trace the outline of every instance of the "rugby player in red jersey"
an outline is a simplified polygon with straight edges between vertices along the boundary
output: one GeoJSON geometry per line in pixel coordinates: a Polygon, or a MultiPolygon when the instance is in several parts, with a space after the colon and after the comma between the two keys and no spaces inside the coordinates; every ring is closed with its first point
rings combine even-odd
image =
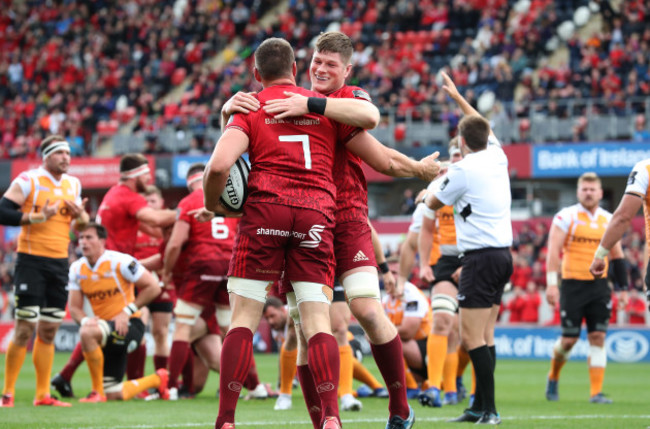
{"type": "MultiPolygon", "coordinates": [[[[413,425],[414,415],[407,402],[404,368],[395,362],[402,362],[402,347],[397,331],[382,310],[376,266],[367,214],[367,187],[361,165],[361,158],[377,171],[396,177],[418,177],[429,182],[438,174],[437,153],[417,162],[396,151],[384,146],[368,133],[357,128],[356,136],[341,150],[337,150],[333,173],[337,189],[336,208],[336,227],[334,234],[336,261],[336,274],[343,285],[351,310],[370,338],[372,351],[389,391],[389,420],[386,428],[409,428],[413,425]]],[[[348,37],[338,32],[328,32],[319,36],[310,68],[310,76],[313,90],[329,97],[319,105],[302,94],[285,92],[288,97],[268,101],[265,111],[280,121],[312,111],[317,111],[330,118],[354,127],[375,128],[380,114],[370,101],[370,95],[360,88],[344,85],[351,71],[352,43],[348,37]]],[[[221,112],[224,118],[234,112],[255,112],[261,105],[252,93],[237,93],[221,112]]],[[[298,374],[301,379],[306,378],[305,351],[298,354],[298,374]]],[[[306,383],[301,383],[309,410],[316,402],[316,395],[305,390],[306,383]]],[[[347,328],[347,320],[338,317],[339,322],[347,328]]],[[[387,267],[382,267],[382,271],[388,271],[387,267]]]]}
{"type": "Polygon", "coordinates": [[[108,250],[114,250],[131,255],[135,253],[135,240],[138,229],[143,229],[153,235],[161,235],[153,229],[145,229],[149,227],[167,227],[175,222],[176,212],[168,209],[158,210],[148,207],[146,199],[138,193],[145,191],[151,177],[147,159],[142,154],[125,154],[120,161],[120,178],[118,183],[109,189],[99,206],[96,221],[106,227],[109,235],[105,245],[108,250]]]}
{"type": "Polygon", "coordinates": [[[182,251],[186,258],[184,275],[181,283],[176,285],[178,289],[178,297],[174,310],[176,322],[169,362],[170,376],[169,380],[170,398],[175,399],[178,386],[178,377],[190,352],[190,335],[192,327],[196,323],[204,308],[215,305],[222,311],[217,316],[219,323],[227,329],[229,322],[229,304],[226,286],[228,269],[236,231],[239,223],[239,219],[216,216],[209,222],[198,222],[191,213],[203,207],[204,194],[203,189],[203,178],[204,164],[198,162],[190,167],[187,174],[187,185],[191,193],[181,200],[177,208],[178,218],[173,227],[164,255],[163,281],[166,285],[171,282],[172,273],[182,251]]]}

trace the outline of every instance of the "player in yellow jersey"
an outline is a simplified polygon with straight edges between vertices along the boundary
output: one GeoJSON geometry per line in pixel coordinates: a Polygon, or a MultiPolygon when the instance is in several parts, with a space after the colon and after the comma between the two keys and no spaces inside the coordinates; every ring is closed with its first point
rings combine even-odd
{"type": "Polygon", "coordinates": [[[144,325],[140,317],[140,309],[156,298],[161,292],[158,282],[134,257],[120,252],[105,250],[105,243],[108,235],[105,226],[91,222],[80,233],[79,241],[83,257],[73,263],[69,269],[70,312],[73,319],[81,325],[80,334],[83,353],[91,374],[92,392],[79,402],[104,402],[108,399],[127,400],[148,388],[158,388],[161,399],[167,399],[169,395],[167,387],[168,374],[165,368],[158,369],[155,374],[121,383],[126,369],[127,354],[138,347],[144,334],[144,325]],[[84,310],[84,297],[88,300],[95,316],[87,316],[84,310]],[[135,286],[139,293],[135,298],[135,286]]]}
{"type": "MultiPolygon", "coordinates": [[[[578,204],[563,209],[554,216],[548,240],[548,250],[546,263],[547,273],[547,285],[546,296],[549,304],[554,307],[559,298],[561,314],[562,335],[555,345],[546,390],[546,398],[551,401],[559,400],[558,387],[560,372],[580,334],[582,319],[586,320],[589,345],[590,403],[612,403],[602,393],[602,388],[607,358],[605,346],[605,338],[611,312],[611,291],[606,278],[595,279],[589,271],[591,260],[613,215],[599,206],[603,194],[600,180],[595,173],[585,173],[578,179],[577,190],[578,204]],[[561,267],[561,282],[557,279],[561,267]]],[[[627,290],[627,275],[621,244],[617,242],[612,248],[610,259],[613,267],[615,288],[627,290]]],[[[620,298],[621,302],[626,302],[627,298],[626,292],[622,292],[620,298]]]]}
{"type": "Polygon", "coordinates": [[[0,201],[0,224],[22,226],[18,240],[17,259],[15,271],[15,331],[6,354],[2,407],[13,407],[16,381],[26,355],[27,345],[32,336],[36,332],[32,355],[36,373],[36,390],[34,406],[71,406],[50,396],[50,378],[54,355],[54,338],[64,316],[67,299],[68,249],[71,224],[75,222],[79,226],[88,222],[88,216],[83,207],[80,180],[67,174],[70,164],[70,147],[63,137],[55,135],[43,140],[39,146],[44,164],[39,168],[23,172],[14,180],[0,201]]]}
{"type": "MultiPolygon", "coordinates": [[[[650,159],[645,159],[636,164],[629,176],[624,195],[609,224],[594,256],[590,270],[595,277],[602,277],[606,272],[606,266],[605,259],[628,228],[632,219],[642,206],[644,210],[646,233],[646,244],[650,238],[650,159]]],[[[646,294],[650,309],[650,270],[646,270],[645,284],[646,294]]]]}

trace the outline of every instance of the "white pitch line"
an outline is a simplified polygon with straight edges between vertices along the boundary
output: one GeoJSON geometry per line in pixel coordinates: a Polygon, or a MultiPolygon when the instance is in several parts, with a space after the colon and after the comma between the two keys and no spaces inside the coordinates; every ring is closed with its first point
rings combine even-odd
{"type": "MultiPolygon", "coordinates": [[[[569,416],[549,415],[527,416],[503,416],[502,420],[512,421],[523,420],[575,420],[598,419],[650,419],[650,415],[605,415],[598,414],[594,415],[581,415],[569,416]]],[[[170,424],[115,426],[88,426],[78,427],[75,429],[145,429],[168,428],[181,428],[213,426],[213,422],[205,423],[182,423],[170,424]]],[[[307,420],[301,420],[297,421],[271,422],[268,421],[250,422],[237,422],[237,426],[249,426],[262,427],[280,424],[292,426],[293,425],[309,425],[311,422],[307,420]]],[[[386,418],[362,419],[344,419],[342,419],[343,424],[362,423],[382,423],[386,422],[386,418]]],[[[416,417],[417,422],[443,422],[452,417],[416,417]]]]}

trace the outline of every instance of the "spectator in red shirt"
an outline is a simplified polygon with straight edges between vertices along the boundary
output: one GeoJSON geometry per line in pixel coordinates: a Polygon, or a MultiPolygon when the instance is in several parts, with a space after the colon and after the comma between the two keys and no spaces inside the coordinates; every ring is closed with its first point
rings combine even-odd
{"type": "Polygon", "coordinates": [[[533,272],[527,259],[523,255],[518,255],[515,259],[515,263],[513,273],[511,277],[511,282],[513,286],[522,290],[526,287],[532,276],[533,272]]]}
{"type": "Polygon", "coordinates": [[[539,308],[541,304],[541,298],[536,283],[532,281],[527,282],[525,294],[522,297],[521,322],[526,323],[533,323],[537,324],[539,320],[539,308]]]}
{"type": "Polygon", "coordinates": [[[646,322],[645,317],[646,303],[644,299],[640,297],[637,289],[633,287],[630,291],[628,303],[625,309],[629,324],[636,325],[645,325],[646,322]]]}

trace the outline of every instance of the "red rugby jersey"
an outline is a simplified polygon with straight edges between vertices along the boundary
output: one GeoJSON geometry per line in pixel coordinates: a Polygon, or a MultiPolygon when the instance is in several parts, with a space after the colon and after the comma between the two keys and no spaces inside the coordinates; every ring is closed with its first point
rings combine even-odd
{"type": "Polygon", "coordinates": [[[190,227],[188,240],[183,250],[182,255],[187,258],[186,266],[191,267],[192,265],[214,260],[230,260],[235,236],[239,222],[239,218],[214,217],[211,222],[200,222],[187,212],[203,207],[204,190],[199,188],[181,200],[178,206],[178,219],[187,222],[190,227]]]}
{"type": "Polygon", "coordinates": [[[108,233],[108,237],[106,241],[106,248],[109,250],[114,250],[134,256],[137,232],[139,227],[139,222],[136,217],[137,212],[141,209],[148,206],[145,198],[141,195],[122,184],[117,184],[110,188],[104,197],[97,212],[96,221],[106,227],[108,233]]]}
{"type": "Polygon", "coordinates": [[[139,230],[138,230],[136,239],[135,248],[133,256],[139,260],[147,258],[158,253],[160,246],[164,239],[160,238],[153,237],[139,230]]]}
{"type": "MultiPolygon", "coordinates": [[[[368,213],[367,188],[366,180],[362,168],[362,160],[340,144],[336,149],[333,175],[337,193],[336,204],[336,223],[352,221],[366,221],[368,213]]],[[[331,98],[354,98],[361,99],[371,102],[369,94],[360,88],[353,86],[345,86],[327,96],[331,98]]],[[[354,135],[364,130],[356,127],[341,125],[354,135]]]]}
{"type": "MultiPolygon", "coordinates": [[[[249,202],[265,202],[316,210],[334,220],[335,198],[336,192],[332,177],[332,169],[334,161],[334,148],[339,144],[344,144],[354,136],[354,130],[316,114],[310,114],[300,117],[283,119],[275,119],[262,109],[245,115],[236,113],[227,127],[237,129],[247,134],[250,140],[248,150],[252,168],[249,178],[249,202]]],[[[284,90],[312,97],[323,97],[319,94],[293,85],[275,85],[260,92],[257,96],[263,106],[266,100],[284,98],[284,90]]]]}

